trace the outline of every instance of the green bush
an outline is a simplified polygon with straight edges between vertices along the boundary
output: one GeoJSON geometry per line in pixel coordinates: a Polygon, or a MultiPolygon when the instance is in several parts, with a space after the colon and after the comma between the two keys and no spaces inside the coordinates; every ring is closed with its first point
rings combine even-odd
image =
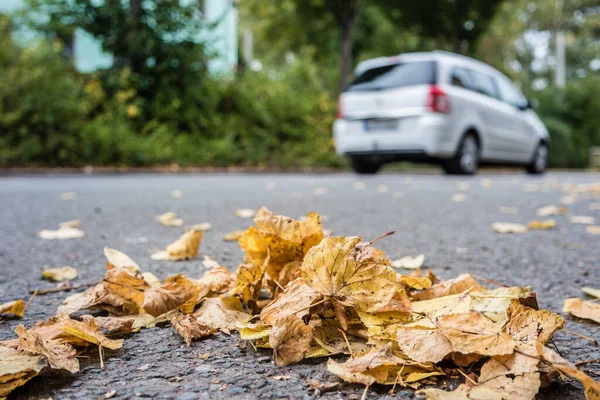
{"type": "Polygon", "coordinates": [[[116,68],[87,75],[79,74],[63,56],[60,45],[42,41],[21,49],[10,40],[0,40],[0,111],[0,166],[29,165],[67,166],[96,165],[120,165],[143,166],[177,163],[186,166],[278,166],[282,167],[339,166],[343,162],[333,152],[331,136],[335,105],[320,85],[316,69],[308,63],[295,63],[277,73],[246,71],[232,78],[213,78],[206,76],[201,85],[193,83],[179,96],[170,88],[152,100],[145,99],[138,95],[136,84],[127,68],[116,68]]]}
{"type": "Polygon", "coordinates": [[[552,166],[559,167],[583,168],[589,166],[589,148],[593,146],[600,146],[600,95],[600,77],[591,77],[570,82],[564,90],[549,88],[534,95],[539,101],[538,113],[546,125],[552,138],[550,162],[552,166]]]}

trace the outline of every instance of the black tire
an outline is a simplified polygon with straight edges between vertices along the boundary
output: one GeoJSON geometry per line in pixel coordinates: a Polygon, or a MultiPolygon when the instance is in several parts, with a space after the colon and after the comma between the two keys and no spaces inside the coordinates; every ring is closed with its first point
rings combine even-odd
{"type": "Polygon", "coordinates": [[[377,162],[370,161],[360,157],[352,157],[351,162],[351,166],[354,172],[358,174],[375,174],[378,172],[382,165],[381,163],[377,162]]]}
{"type": "Polygon", "coordinates": [[[476,175],[479,164],[479,146],[474,134],[467,134],[462,139],[455,155],[450,159],[442,163],[442,167],[445,172],[450,175],[476,175]]]}
{"type": "Polygon", "coordinates": [[[543,174],[547,167],[548,150],[548,146],[544,143],[540,143],[536,148],[533,154],[530,162],[525,168],[528,174],[543,174]]]}

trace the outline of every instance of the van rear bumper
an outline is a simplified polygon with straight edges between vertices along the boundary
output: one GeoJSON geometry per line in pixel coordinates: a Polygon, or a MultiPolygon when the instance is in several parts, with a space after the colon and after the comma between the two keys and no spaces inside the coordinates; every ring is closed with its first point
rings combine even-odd
{"type": "Polygon", "coordinates": [[[421,149],[408,149],[404,150],[394,150],[372,151],[374,150],[366,151],[351,151],[343,153],[342,155],[353,157],[358,157],[376,162],[386,162],[405,161],[420,162],[435,163],[449,157],[431,156],[421,149]]]}
{"type": "Polygon", "coordinates": [[[437,159],[447,159],[453,156],[457,146],[456,140],[448,129],[448,116],[436,114],[423,114],[423,115],[405,118],[401,120],[399,131],[379,132],[374,133],[365,131],[363,120],[355,120],[337,119],[334,124],[334,137],[336,150],[340,155],[355,156],[372,156],[384,160],[400,160],[429,161],[437,159]]]}

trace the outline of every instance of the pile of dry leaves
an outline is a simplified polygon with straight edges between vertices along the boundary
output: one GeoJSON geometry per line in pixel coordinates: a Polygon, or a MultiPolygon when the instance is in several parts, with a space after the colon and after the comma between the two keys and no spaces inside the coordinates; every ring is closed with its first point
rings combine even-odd
{"type": "MultiPolygon", "coordinates": [[[[160,281],[151,273],[143,273],[135,262],[118,250],[104,249],[108,260],[105,279],[86,291],[68,297],[53,318],[28,329],[21,325],[16,329],[17,339],[0,343],[0,398],[48,368],[77,372],[79,368],[77,353],[91,346],[102,350],[121,348],[122,340],[108,339],[106,335],[126,334],[168,321],[187,343],[219,331],[229,334],[235,330],[253,346],[272,349],[276,365],[285,365],[309,358],[328,358],[327,369],[342,379],[370,386],[374,383],[415,388],[429,387],[419,392],[431,399],[533,399],[540,388],[556,377],[570,376],[582,382],[588,399],[600,399],[600,385],[545,345],[554,333],[563,327],[564,319],[548,310],[539,310],[535,295],[528,287],[509,287],[487,288],[468,274],[442,282],[430,271],[423,273],[419,268],[409,275],[397,274],[384,252],[356,237],[324,237],[320,216],[311,212],[303,222],[276,215],[263,207],[255,216],[255,224],[240,235],[239,243],[247,257],[234,273],[212,261],[205,263],[209,270],[198,280],[179,274],[160,281]],[[464,383],[451,392],[433,388],[443,376],[463,376],[464,383]],[[106,316],[81,315],[102,310],[106,316]],[[349,355],[345,360],[338,355],[349,355]]],[[[191,230],[156,259],[181,259],[197,256],[202,233],[191,230]]],[[[14,307],[23,309],[22,302],[14,307]]]]}

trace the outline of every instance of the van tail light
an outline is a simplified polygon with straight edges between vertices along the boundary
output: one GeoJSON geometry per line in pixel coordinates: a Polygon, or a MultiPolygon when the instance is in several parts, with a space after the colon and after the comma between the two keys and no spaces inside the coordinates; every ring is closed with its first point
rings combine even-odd
{"type": "Polygon", "coordinates": [[[340,95],[338,98],[337,108],[337,112],[336,116],[338,119],[343,118],[342,101],[342,99],[340,95]]]}
{"type": "Polygon", "coordinates": [[[426,103],[426,107],[430,112],[440,113],[451,114],[451,106],[449,98],[445,92],[441,88],[436,85],[430,85],[429,91],[426,103]]]}

